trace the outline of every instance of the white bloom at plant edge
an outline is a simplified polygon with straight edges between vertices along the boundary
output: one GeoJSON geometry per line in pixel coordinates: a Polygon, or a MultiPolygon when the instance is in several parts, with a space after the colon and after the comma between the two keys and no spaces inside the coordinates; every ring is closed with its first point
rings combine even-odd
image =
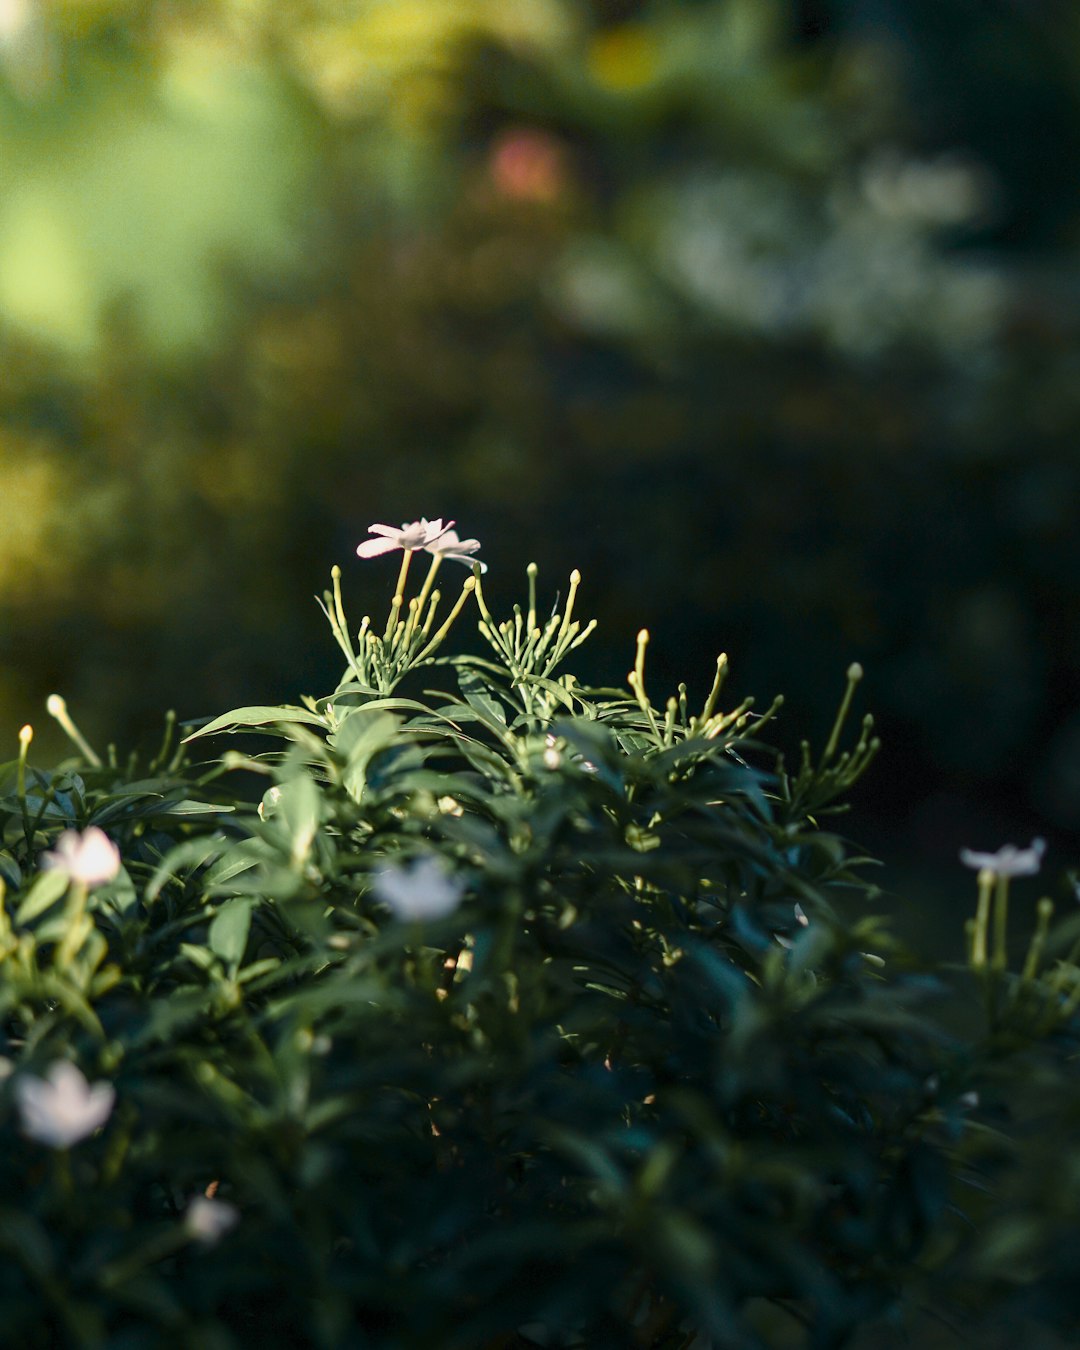
{"type": "Polygon", "coordinates": [[[206,1245],[214,1245],[237,1224],[240,1218],[240,1211],[230,1203],[203,1195],[196,1195],[188,1204],[184,1217],[184,1229],[189,1237],[206,1245]]]}
{"type": "Polygon", "coordinates": [[[426,551],[435,555],[465,564],[470,567],[475,563],[479,565],[481,572],[486,572],[488,565],[472,556],[481,548],[480,540],[474,539],[461,540],[455,530],[447,528],[440,537],[425,546],[426,551]]]}
{"type": "Polygon", "coordinates": [[[1013,877],[1034,875],[1039,872],[1046,845],[1045,839],[1035,838],[1028,849],[1019,849],[1011,844],[1003,846],[995,853],[986,853],[965,849],[960,852],[960,860],[965,866],[981,871],[989,871],[1000,877],[1013,877]]]}
{"type": "Polygon", "coordinates": [[[41,862],[42,867],[48,869],[62,869],[72,879],[90,888],[113,880],[120,870],[121,858],[118,848],[101,829],[92,825],[81,834],[74,830],[64,831],[57,841],[54,850],[44,853],[41,862]]]}
{"type": "Polygon", "coordinates": [[[374,524],[368,527],[368,533],[379,537],[361,542],[356,551],[361,558],[370,558],[399,549],[410,551],[425,549],[450,532],[454,522],[450,521],[444,526],[441,518],[429,522],[425,517],[417,521],[406,523],[399,527],[383,524],[374,524]]]}
{"type": "Polygon", "coordinates": [[[454,912],[460,903],[466,888],[461,881],[449,875],[435,859],[427,857],[406,865],[394,865],[375,873],[373,877],[374,894],[398,920],[413,921],[442,918],[454,912]]]}
{"type": "Polygon", "coordinates": [[[14,1091],[24,1133],[33,1140],[56,1149],[67,1148],[94,1133],[110,1116],[116,1098],[112,1084],[102,1082],[90,1085],[78,1067],[70,1061],[61,1060],[51,1064],[43,1079],[25,1074],[15,1078],[14,1091]]]}

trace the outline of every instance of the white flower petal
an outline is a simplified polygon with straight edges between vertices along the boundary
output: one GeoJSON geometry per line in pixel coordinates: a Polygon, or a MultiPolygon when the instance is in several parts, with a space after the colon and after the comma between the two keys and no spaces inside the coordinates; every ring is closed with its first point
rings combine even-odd
{"type": "Polygon", "coordinates": [[[456,878],[449,876],[438,862],[431,858],[423,858],[407,866],[394,865],[374,874],[373,887],[376,898],[386,905],[395,918],[404,921],[419,921],[444,917],[456,911],[464,894],[464,885],[456,878]]]}
{"type": "Polygon", "coordinates": [[[53,851],[45,853],[40,861],[44,869],[56,868],[67,872],[71,879],[92,888],[113,880],[120,870],[121,858],[116,846],[100,828],[91,825],[82,834],[71,829],[61,834],[53,851]]]}
{"type": "Polygon", "coordinates": [[[995,853],[988,853],[965,849],[960,851],[960,860],[965,866],[981,871],[989,871],[1000,877],[1014,877],[1038,874],[1046,847],[1045,839],[1035,838],[1028,849],[1020,849],[1010,844],[1004,846],[995,853]]]}
{"type": "Polygon", "coordinates": [[[365,558],[371,558],[392,551],[401,547],[401,543],[393,539],[376,538],[371,540],[367,540],[358,545],[356,551],[358,556],[365,558]]]}
{"type": "Polygon", "coordinates": [[[239,1222],[240,1211],[230,1203],[199,1194],[191,1200],[185,1212],[184,1227],[190,1237],[207,1245],[214,1245],[239,1222]]]}
{"type": "Polygon", "coordinates": [[[51,1065],[43,1079],[24,1074],[15,1081],[14,1092],[24,1134],[36,1141],[54,1148],[67,1148],[92,1134],[107,1121],[115,1103],[115,1092],[110,1083],[99,1083],[91,1086],[75,1064],[61,1060],[51,1065]]]}
{"type": "MultiPolygon", "coordinates": [[[[481,547],[480,541],[476,539],[461,540],[455,530],[447,529],[441,536],[425,545],[428,551],[441,557],[460,562],[471,567],[477,560],[472,557],[481,547]]],[[[486,564],[480,562],[481,571],[487,571],[486,564]]]]}

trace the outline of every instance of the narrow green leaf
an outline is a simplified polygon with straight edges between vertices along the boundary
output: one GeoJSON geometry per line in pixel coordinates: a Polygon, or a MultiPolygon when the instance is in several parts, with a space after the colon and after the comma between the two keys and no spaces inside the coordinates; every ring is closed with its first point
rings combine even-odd
{"type": "Polygon", "coordinates": [[[234,732],[253,727],[271,727],[282,724],[299,723],[325,728],[327,723],[324,718],[304,708],[287,705],[275,706],[254,705],[229,712],[216,718],[183,739],[185,744],[195,739],[220,732],[234,732]]]}
{"type": "Polygon", "coordinates": [[[68,874],[62,869],[56,868],[41,872],[35,880],[16,912],[16,923],[21,925],[30,922],[42,914],[61,898],[67,891],[69,884],[68,874]]]}
{"type": "Polygon", "coordinates": [[[207,940],[209,947],[227,966],[236,967],[243,957],[250,927],[253,901],[247,898],[238,898],[229,901],[223,906],[210,924],[207,940]]]}

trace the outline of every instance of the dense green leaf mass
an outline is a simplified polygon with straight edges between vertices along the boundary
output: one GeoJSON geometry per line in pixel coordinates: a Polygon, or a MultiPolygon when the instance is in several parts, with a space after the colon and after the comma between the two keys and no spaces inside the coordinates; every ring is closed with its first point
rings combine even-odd
{"type": "MultiPolygon", "coordinates": [[[[630,691],[583,689],[552,657],[576,641],[568,605],[545,652],[521,616],[494,621],[476,581],[486,655],[428,655],[395,675],[415,692],[364,691],[351,664],[331,697],[225,714],[187,739],[232,732],[257,749],[192,765],[168,740],[149,770],[71,761],[52,773],[20,762],[1,767],[0,1017],[7,1075],[0,1087],[0,1315],[6,1343],[27,1347],[243,1346],[446,1350],[840,1346],[942,1314],[967,1321],[1024,1315],[1068,1335],[1075,1329],[1075,1049],[1080,980],[1068,927],[1040,936],[1020,976],[987,964],[927,971],[902,951],[867,905],[870,889],[844,840],[821,825],[876,750],[865,724],[853,748],[842,727],[792,775],[762,739],[767,714],[718,710],[722,664],[708,706],[692,715],[683,690],[660,709],[644,694],[644,633],[630,691]],[[36,1141],[19,1112],[17,1084],[65,1057],[117,1092],[106,1126],[63,1152],[36,1141]],[[122,853],[119,877],[85,895],[37,862],[62,829],[101,823],[122,853]],[[458,908],[426,920],[400,917],[380,894],[380,875],[426,858],[462,889],[458,908]],[[185,1216],[201,1194],[235,1208],[237,1222],[214,1242],[194,1236],[185,1216]]],[[[383,651],[407,650],[389,628],[383,651]]]]}

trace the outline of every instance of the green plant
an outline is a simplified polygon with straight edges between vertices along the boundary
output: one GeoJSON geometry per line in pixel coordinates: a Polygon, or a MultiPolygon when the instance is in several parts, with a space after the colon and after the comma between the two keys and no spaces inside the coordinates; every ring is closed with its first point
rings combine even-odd
{"type": "Polygon", "coordinates": [[[49,773],[28,763],[29,731],[0,777],[0,1005],[7,1076],[0,1091],[0,1314],[12,1345],[242,1345],[493,1350],[497,1347],[841,1346],[865,1325],[918,1308],[1005,1306],[1018,1284],[1056,1326],[1075,1316],[1051,1258],[1069,1215],[1050,1203],[1034,1162],[1040,1128],[1066,1129],[1078,1112],[1069,1077],[1080,978],[1075,951],[1048,973],[1045,955],[1069,935],[1044,920],[1020,976],[1003,959],[926,973],[858,903],[869,889],[845,842],[820,824],[877,751],[868,720],[849,751],[840,748],[859,669],[853,666],[833,735],[791,775],[761,737],[777,707],[720,709],[725,657],[701,706],[683,686],[658,706],[646,691],[644,630],[626,689],[582,687],[564,664],[592,627],[575,618],[577,573],[562,604],[544,612],[530,566],[527,601],[497,620],[475,565],[445,623],[434,629],[439,535],[415,523],[383,633],[349,626],[337,571],[323,605],[347,665],[333,693],[292,706],[240,708],[196,729],[175,749],[172,727],[146,772],[81,744],[79,757],[49,773]],[[486,652],[447,655],[444,646],[473,596],[486,652]],[[253,733],[268,743],[192,765],[186,746],[253,733]],[[433,556],[425,582],[406,600],[408,561],[423,548],[433,556]],[[975,1024],[958,1033],[944,996],[961,999],[975,1024]]]}

